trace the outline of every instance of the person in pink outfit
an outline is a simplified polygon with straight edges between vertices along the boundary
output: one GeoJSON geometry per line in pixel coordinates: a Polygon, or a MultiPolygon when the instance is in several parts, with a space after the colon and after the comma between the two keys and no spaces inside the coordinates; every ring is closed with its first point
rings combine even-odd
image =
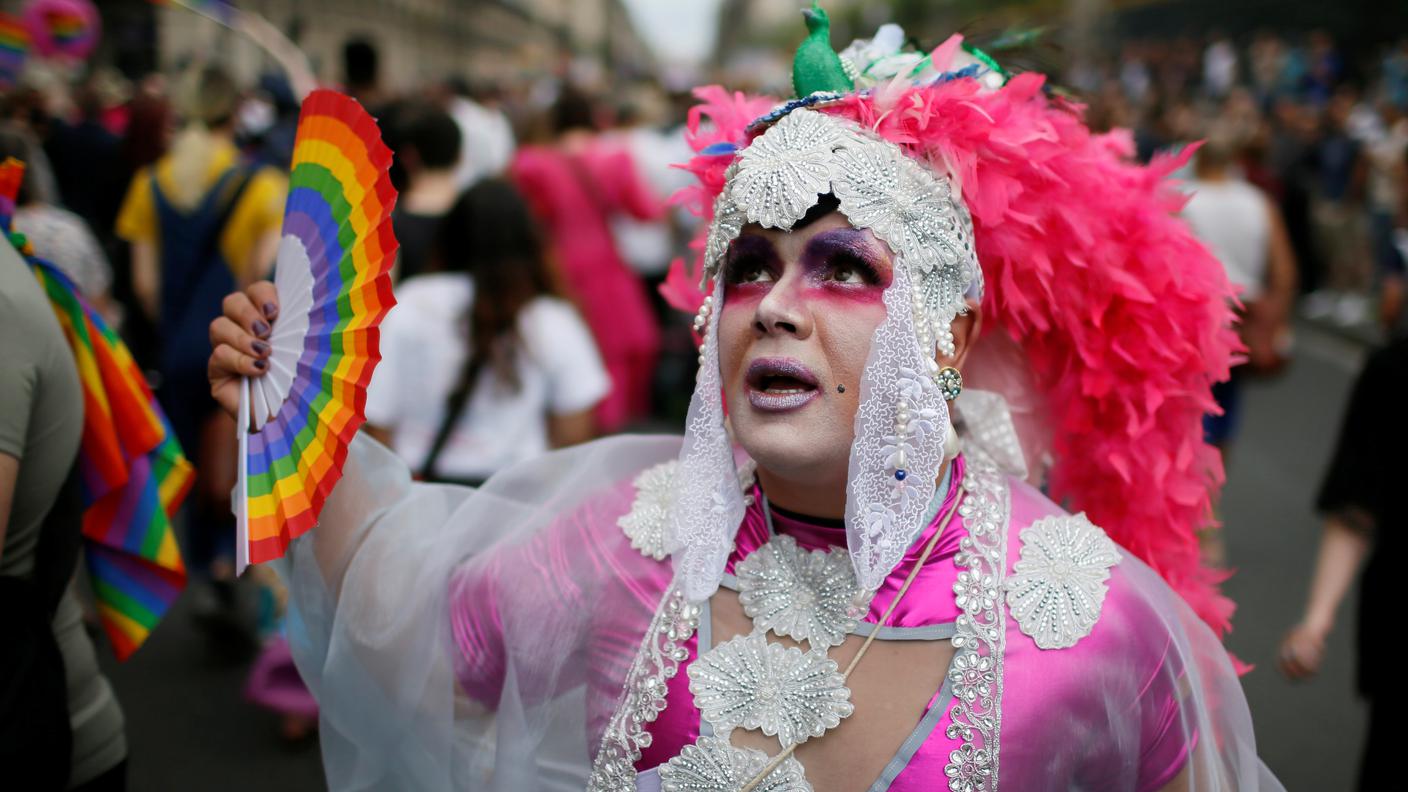
{"type": "MultiPolygon", "coordinates": [[[[283,570],[300,626],[290,648],[319,701],[325,763],[332,788],[748,792],[1099,790],[1278,792],[1283,789],[1259,757],[1236,663],[1218,641],[1233,608],[1199,558],[1196,532],[1208,519],[1222,469],[1199,424],[1236,345],[1224,271],[1174,215],[1178,200],[1161,178],[1180,163],[1129,164],[1130,139],[1091,135],[1076,109],[1045,93],[1040,75],[1012,75],[955,36],[929,53],[912,51],[895,25],[836,54],[823,12],[814,6],[793,68],[797,98],[784,104],[703,88],[688,131],[699,185],[681,196],[706,219],[693,272],[676,269],[665,291],[696,314],[701,361],[683,437],[615,436],[510,466],[476,489],[418,484],[388,450],[359,436],[315,530],[295,541],[283,570]]],[[[254,375],[249,318],[272,290],[263,284],[232,300],[211,366],[213,390],[230,409],[240,375],[254,375]]]]}
{"type": "Polygon", "coordinates": [[[609,433],[649,415],[651,379],[660,345],[660,331],[643,283],[617,251],[610,224],[612,217],[625,214],[641,220],[659,219],[665,208],[639,174],[629,151],[623,145],[595,134],[590,100],[570,87],[564,89],[551,113],[557,137],[555,144],[522,147],[515,156],[508,173],[529,202],[549,237],[553,253],[569,297],[576,303],[591,330],[612,381],[612,390],[596,410],[599,430],[609,433]]]}

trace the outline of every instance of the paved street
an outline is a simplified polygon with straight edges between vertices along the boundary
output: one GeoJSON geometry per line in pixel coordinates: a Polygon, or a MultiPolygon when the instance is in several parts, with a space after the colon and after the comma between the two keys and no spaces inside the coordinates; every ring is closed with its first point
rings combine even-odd
{"type": "MultiPolygon", "coordinates": [[[[1301,327],[1297,359],[1285,376],[1271,383],[1252,383],[1247,394],[1242,438],[1232,457],[1224,506],[1230,562],[1239,570],[1226,589],[1240,605],[1229,647],[1257,669],[1243,679],[1258,731],[1260,753],[1290,790],[1344,790],[1352,788],[1365,712],[1352,690],[1352,613],[1338,626],[1323,677],[1311,684],[1290,685],[1280,677],[1273,664],[1276,643],[1302,607],[1319,529],[1310,507],[1336,432],[1353,373],[1362,362],[1363,348],[1320,331],[1301,327]]],[[[107,666],[126,712],[131,756],[130,788],[136,792],[204,790],[313,790],[323,785],[316,745],[289,750],[278,741],[276,718],[246,704],[241,697],[244,669],[216,662],[191,626],[187,603],[182,603],[130,663],[107,666]]]]}

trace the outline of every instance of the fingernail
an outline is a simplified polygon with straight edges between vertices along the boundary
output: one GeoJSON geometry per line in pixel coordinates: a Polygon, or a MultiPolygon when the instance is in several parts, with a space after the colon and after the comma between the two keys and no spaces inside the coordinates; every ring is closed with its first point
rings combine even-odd
{"type": "Polygon", "coordinates": [[[260,370],[263,370],[267,368],[267,361],[260,359],[255,359],[253,362],[254,367],[260,370]]]}
{"type": "Polygon", "coordinates": [[[254,334],[258,336],[265,336],[269,333],[270,329],[269,325],[262,321],[256,321],[252,327],[254,334]]]}
{"type": "Polygon", "coordinates": [[[266,343],[262,341],[252,341],[252,347],[257,354],[264,355],[268,353],[271,347],[266,343]]]}
{"type": "Polygon", "coordinates": [[[267,302],[263,304],[262,309],[264,314],[267,318],[272,319],[277,315],[277,307],[271,302],[267,302]]]}

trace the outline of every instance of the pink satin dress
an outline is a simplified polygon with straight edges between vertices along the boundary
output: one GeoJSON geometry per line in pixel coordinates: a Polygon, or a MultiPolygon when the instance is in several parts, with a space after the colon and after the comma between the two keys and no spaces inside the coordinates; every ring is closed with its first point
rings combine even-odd
{"type": "MultiPolygon", "coordinates": [[[[1182,725],[1175,674],[1167,673],[1169,633],[1158,628],[1158,615],[1124,583],[1122,569],[1138,562],[1125,554],[1112,572],[1099,623],[1071,649],[1041,650],[1008,617],[1002,699],[1000,783],[1004,788],[1026,790],[1064,789],[1159,790],[1182,770],[1197,735],[1182,725]],[[1136,689],[1112,688],[1101,675],[1106,668],[1121,669],[1114,677],[1146,680],[1136,689]],[[1121,722],[1139,727],[1111,729],[1110,707],[1127,711],[1121,722]]],[[[506,626],[497,619],[495,601],[505,586],[532,586],[555,579],[556,604],[573,618],[547,616],[551,629],[581,624],[576,640],[581,659],[572,678],[531,679],[532,658],[513,658],[519,690],[555,691],[586,684],[590,746],[595,747],[620,698],[623,684],[647,624],[671,579],[670,564],[643,556],[623,540],[615,519],[629,510],[634,490],[628,485],[584,506],[558,528],[513,549],[512,565],[493,559],[460,570],[452,581],[452,630],[459,652],[456,671],[466,693],[492,708],[504,683],[506,626]],[[593,587],[561,579],[555,570],[582,569],[580,554],[591,553],[594,568],[617,579],[606,600],[582,601],[575,594],[593,587]],[[495,570],[521,569],[527,555],[541,581],[503,579],[495,570]]],[[[954,562],[967,531],[963,517],[955,516],[882,632],[909,631],[908,639],[947,640],[960,613],[953,590],[959,569],[954,562]]],[[[947,685],[935,693],[924,716],[870,789],[913,791],[947,788],[945,766],[962,742],[946,735],[953,695],[947,685]]],[[[648,728],[653,738],[635,766],[649,774],[699,737],[700,714],[688,689],[688,666],[699,654],[700,631],[687,642],[688,657],[668,682],[667,707],[648,728]]],[[[935,516],[873,599],[860,631],[874,629],[957,495],[964,460],[961,456],[935,516]]],[[[1010,481],[1008,568],[1018,559],[1020,528],[1061,510],[1030,486],[1010,481]]],[[[846,546],[845,529],[790,516],[772,510],[772,529],[792,536],[805,550],[846,546]]],[[[761,492],[755,490],[726,569],[725,586],[736,564],[771,538],[761,492]]]]}

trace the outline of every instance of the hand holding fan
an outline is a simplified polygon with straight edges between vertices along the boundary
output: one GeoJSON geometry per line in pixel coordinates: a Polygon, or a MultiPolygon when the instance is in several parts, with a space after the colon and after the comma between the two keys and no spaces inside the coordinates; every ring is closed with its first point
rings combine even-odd
{"type": "Polygon", "coordinates": [[[387,172],[393,157],[382,141],[375,121],[355,100],[332,91],[318,90],[304,101],[297,133],[275,278],[280,310],[271,332],[268,374],[245,382],[241,392],[239,424],[240,453],[238,491],[235,503],[238,533],[236,553],[238,569],[282,556],[292,540],[314,526],[326,498],[340,477],[348,443],[364,421],[365,391],[379,356],[377,326],[394,303],[389,272],[397,249],[390,218],[396,195],[387,172]]]}

